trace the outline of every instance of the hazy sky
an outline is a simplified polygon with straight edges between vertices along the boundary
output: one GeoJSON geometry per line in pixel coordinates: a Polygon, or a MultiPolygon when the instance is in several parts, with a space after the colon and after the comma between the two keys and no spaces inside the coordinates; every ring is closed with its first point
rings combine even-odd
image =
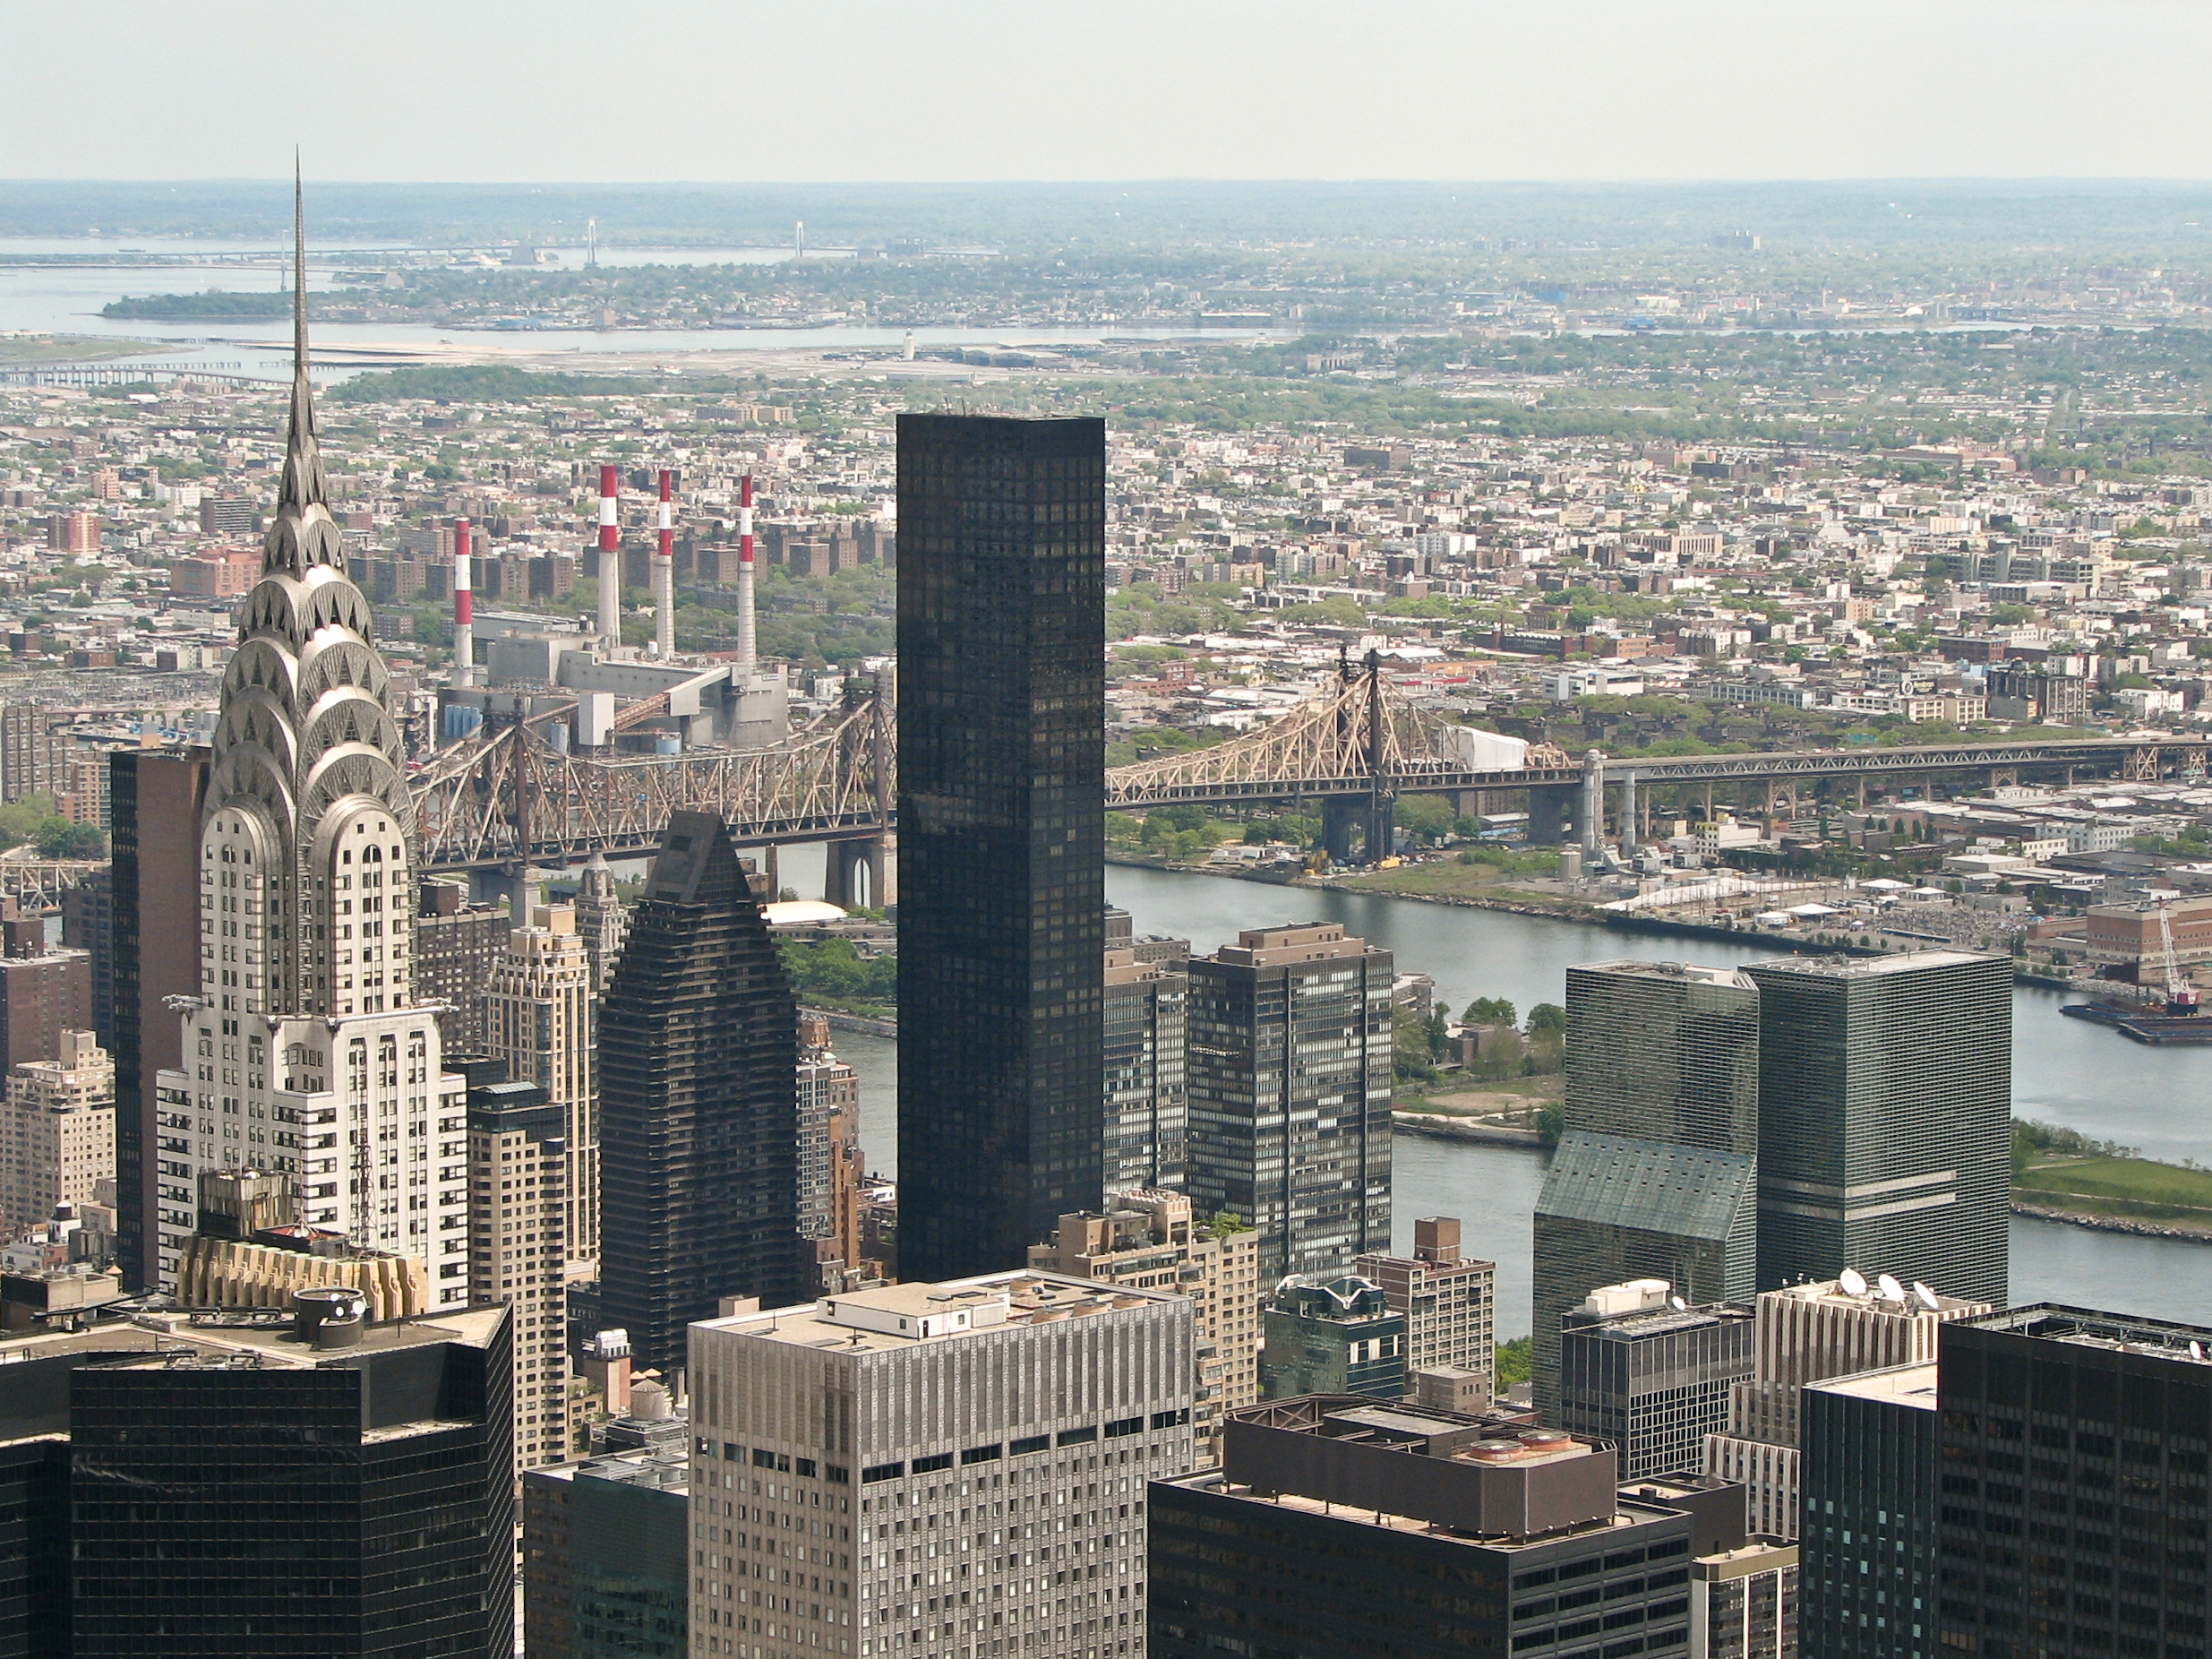
{"type": "Polygon", "coordinates": [[[0,0],[9,89],[0,106],[0,175],[17,177],[161,178],[270,176],[286,171],[296,140],[312,176],[363,180],[743,181],[1224,178],[1616,179],[2077,176],[2212,178],[2212,124],[2202,119],[2199,76],[2212,59],[2212,0],[0,0]]]}

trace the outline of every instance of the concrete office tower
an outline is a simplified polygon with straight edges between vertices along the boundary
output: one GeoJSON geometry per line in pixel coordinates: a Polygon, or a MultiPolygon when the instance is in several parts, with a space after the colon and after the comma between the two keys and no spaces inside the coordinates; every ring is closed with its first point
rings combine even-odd
{"type": "Polygon", "coordinates": [[[1937,1367],[1932,1363],[1888,1369],[1806,1385],[1802,1395],[1801,1526],[1802,1578],[1801,1652],[1804,1659],[1925,1659],[1935,1651],[1938,1440],[1937,1367]]]}
{"type": "Polygon", "coordinates": [[[224,670],[212,761],[197,830],[201,966],[196,1000],[180,1019],[183,1062],[156,1079],[164,1148],[157,1189],[161,1283],[173,1285],[176,1262],[198,1225],[203,1178],[249,1169],[275,1173],[290,1182],[294,1220],[343,1234],[354,1246],[415,1256],[426,1264],[433,1307],[464,1307],[467,1294],[466,1119],[462,1079],[446,1074],[435,1010],[417,1003],[411,983],[415,884],[410,865],[414,810],[387,669],[372,640],[369,606],[347,575],[316,440],[302,300],[295,290],[295,361],[286,459],[259,580],[240,606],[238,644],[224,670]]]}
{"type": "Polygon", "coordinates": [[[602,853],[594,851],[580,875],[579,891],[574,901],[577,933],[583,939],[590,967],[593,995],[603,995],[622,950],[628,926],[628,907],[616,892],[613,877],[602,853]]]}
{"type": "Polygon", "coordinates": [[[1265,1398],[1280,1399],[1306,1395],[1369,1395],[1383,1400],[1397,1401],[1407,1393],[1406,1314],[1392,1310],[1380,1287],[1355,1274],[1290,1277],[1280,1282],[1262,1312],[1261,1391],[1265,1398]]]}
{"type": "Polygon", "coordinates": [[[515,1473],[566,1461],[572,1453],[567,1382],[564,1240],[568,1169],[563,1140],[566,1114],[535,1080],[474,1081],[467,1093],[469,1164],[474,1199],[470,1220],[470,1301],[476,1306],[503,1305],[510,1309],[515,1473]]]}
{"type": "Polygon", "coordinates": [[[860,1288],[855,1280],[861,1268],[859,1186],[863,1171],[858,1139],[861,1105],[859,1075],[855,1068],[839,1060],[830,1046],[828,1022],[819,1016],[800,1016],[800,1056],[797,1068],[798,1231],[806,1243],[815,1276],[808,1288],[836,1292],[860,1288]]]}
{"type": "Polygon", "coordinates": [[[1137,1190],[1112,1195],[1106,1213],[1063,1215],[1052,1242],[1030,1248],[1030,1268],[1095,1283],[1180,1291],[1194,1302],[1197,1341],[1197,1388],[1194,1419],[1197,1460],[1202,1464],[1218,1463],[1220,1429],[1227,1413],[1258,1400],[1261,1291],[1257,1276],[1257,1234],[1247,1225],[1194,1222],[1191,1201],[1180,1193],[1137,1190]]]}
{"type": "Polygon", "coordinates": [[[1869,958],[1790,958],[1746,969],[1761,991],[1759,1281],[1764,1289],[1835,1274],[1843,1266],[1923,1282],[1946,1295],[2001,1304],[2007,1299],[2012,973],[2008,958],[1936,951],[1869,958]]]}
{"type": "Polygon", "coordinates": [[[690,1463],[688,1447],[599,1457],[570,1466],[532,1471],[522,1483],[524,1646],[529,1659],[688,1659],[689,1616],[692,1552],[688,1501],[690,1463]]]}
{"type": "Polygon", "coordinates": [[[1558,1406],[1559,1321],[1598,1286],[1645,1278],[1665,1279],[1692,1304],[1748,1300],[1757,1292],[1758,994],[1745,976],[1732,971],[1677,964],[1620,961],[1569,968],[1567,977],[1567,1071],[1561,1139],[1539,1198],[1534,1225],[1533,1373],[1535,1402],[1548,1412],[1558,1406]]]}
{"type": "Polygon", "coordinates": [[[11,1614],[44,1627],[51,1646],[15,1649],[104,1659],[238,1659],[238,1655],[327,1655],[511,1659],[514,1496],[509,1436],[507,1315],[503,1310],[453,1311],[428,1319],[364,1325],[356,1292],[307,1292],[297,1320],[216,1327],[159,1312],[95,1335],[36,1335],[0,1346],[0,1485],[39,1569],[24,1583],[22,1542],[13,1543],[18,1600],[11,1614]],[[26,1459],[35,1453],[56,1479],[38,1485],[26,1459]]]}
{"type": "Polygon", "coordinates": [[[1333,923],[1242,931],[1238,943],[1191,960],[1189,1027],[1190,1194],[1200,1212],[1230,1212],[1257,1226],[1262,1279],[1341,1271],[1363,1251],[1387,1249],[1389,1241],[1393,958],[1333,923]]]}
{"type": "Polygon", "coordinates": [[[112,1059],[98,1046],[89,1030],[64,1033],[63,1051],[56,1060],[25,1062],[7,1076],[4,1132],[0,1141],[0,1214],[18,1229],[53,1216],[56,1204],[81,1206],[104,1201],[98,1189],[115,1180],[115,1073],[112,1059]]]}
{"type": "Polygon", "coordinates": [[[1455,1383],[1486,1409],[1490,1401],[1495,1373],[1495,1263],[1461,1256],[1459,1219],[1452,1217],[1420,1217],[1414,1224],[1415,1247],[1411,1258],[1371,1251],[1359,1257],[1355,1271],[1384,1290],[1389,1308],[1407,1317],[1407,1370],[1410,1388],[1419,1372],[1459,1372],[1455,1383]]]}
{"type": "Polygon", "coordinates": [[[1222,1469],[1154,1484],[1151,1495],[1153,1606],[1149,1659],[1198,1659],[1239,1648],[1307,1659],[1381,1659],[1536,1652],[1579,1659],[1633,1639],[1637,1653],[1684,1659],[1691,1618],[1686,1570],[1693,1560],[1745,1545],[1741,1494],[1701,1480],[1616,1487],[1611,1447],[1514,1421],[1344,1398],[1302,1398],[1247,1408],[1229,1422],[1222,1469]]]}
{"type": "Polygon", "coordinates": [[[1752,1537],[1740,1546],[1693,1560],[1690,1568],[1691,1618],[1689,1653],[1693,1659],[1798,1659],[1803,1620],[1800,1612],[1800,1551],[1796,1545],[1769,1538],[1752,1537]]]}
{"type": "Polygon", "coordinates": [[[154,1287],[159,1280],[157,1202],[159,1129],[155,1096],[156,1075],[181,1062],[178,1022],[164,1002],[167,995],[193,993],[199,987],[198,849],[192,837],[175,834],[175,825],[198,823],[208,768],[207,750],[116,750],[109,755],[117,1165],[117,1258],[126,1288],[135,1292],[154,1287]]]}
{"type": "Polygon", "coordinates": [[[902,1277],[932,1280],[1016,1267],[1067,1211],[1098,1208],[1103,1193],[1102,1077],[1104,425],[1097,419],[1031,420],[909,413],[897,422],[900,940],[900,1255],[902,1277]]]}
{"type": "Polygon", "coordinates": [[[1007,1656],[1086,1659],[1141,1653],[1146,1619],[1146,1484],[1192,1468],[1192,1303],[1174,1291],[1095,1285],[1030,1272],[909,1284],[698,1324],[692,1328],[692,1509],[697,1524],[733,1527],[736,1543],[692,1568],[694,1652],[704,1655],[1007,1656]],[[801,1593],[792,1557],[808,1552],[801,1593]]]}
{"type": "Polygon", "coordinates": [[[43,941],[43,917],[10,917],[4,923],[12,954],[0,958],[0,1064],[10,1070],[27,1062],[54,1058],[61,1053],[65,1033],[90,1028],[91,1004],[90,956],[83,950],[49,949],[43,941]]]}
{"type": "Polygon", "coordinates": [[[1727,1304],[1676,1310],[1665,1281],[1646,1281],[1597,1289],[1582,1308],[1567,1315],[1562,1330],[1560,1403],[1555,1420],[1562,1429],[1608,1438],[1618,1448],[1624,1480],[1701,1468],[1707,1435],[1726,1430],[1733,1385],[1753,1375],[1755,1320],[1752,1309],[1727,1304]]]}
{"type": "Polygon", "coordinates": [[[596,1079],[589,962],[571,906],[536,904],[535,881],[524,882],[527,915],[518,918],[483,993],[484,1053],[502,1062],[510,1079],[536,1083],[562,1114],[566,1160],[564,1237],[569,1261],[588,1262],[599,1255],[598,1094],[596,1079]]]}
{"type": "Polygon", "coordinates": [[[2205,1507],[2208,1442],[2212,1433],[2212,1329],[2039,1303],[1944,1328],[1939,1342],[1939,1464],[1944,1484],[1938,1511],[1934,1651],[2000,1658],[2147,1654],[2156,1630],[2165,1655],[2199,1655],[2208,1649],[2205,1507]]]}
{"type": "Polygon", "coordinates": [[[1747,1488],[1752,1525],[1757,1532],[1789,1540],[1797,1536],[1800,1484],[1800,1394],[1805,1387],[1836,1377],[1928,1362],[1935,1357],[1940,1327],[1988,1313],[1989,1304],[1922,1294],[1916,1286],[1894,1297],[1855,1276],[1763,1293],[1756,1301],[1755,1365],[1752,1379],[1732,1385],[1728,1428],[1706,1438],[1704,1471],[1747,1488]]]}
{"type": "Polygon", "coordinates": [[[484,991],[508,947],[512,924],[504,907],[468,899],[467,881],[428,877],[418,882],[414,944],[414,984],[418,1000],[435,1008],[446,1053],[476,1053],[484,1050],[484,991]]]}
{"type": "Polygon", "coordinates": [[[600,1010],[598,1059],[601,1106],[601,1308],[604,1324],[628,1329],[639,1368],[682,1368],[686,1326],[715,1312],[724,1296],[759,1296],[764,1305],[783,1306],[812,1291],[798,1232],[795,1005],[754,890],[716,815],[676,812],[632,915],[629,939],[600,1010]]]}
{"type": "Polygon", "coordinates": [[[1175,964],[1142,961],[1134,944],[1108,940],[1104,958],[1103,1045],[1105,1100],[1104,1189],[1108,1195],[1141,1189],[1181,1188],[1187,1177],[1186,1053],[1188,978],[1175,964]]]}

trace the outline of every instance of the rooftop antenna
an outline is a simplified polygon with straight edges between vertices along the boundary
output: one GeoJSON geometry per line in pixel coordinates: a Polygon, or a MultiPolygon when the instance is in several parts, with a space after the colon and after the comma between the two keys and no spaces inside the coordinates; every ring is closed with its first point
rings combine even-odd
{"type": "Polygon", "coordinates": [[[1867,1293],[1868,1284],[1863,1274],[1854,1268],[1844,1268],[1839,1276],[1839,1286],[1847,1295],[1862,1296],[1867,1293]]]}

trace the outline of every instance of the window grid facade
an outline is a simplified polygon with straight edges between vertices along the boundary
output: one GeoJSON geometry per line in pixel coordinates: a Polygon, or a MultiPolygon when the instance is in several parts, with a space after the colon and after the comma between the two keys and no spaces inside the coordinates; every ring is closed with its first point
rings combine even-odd
{"type": "Polygon", "coordinates": [[[1097,1208],[1103,1194],[1102,1036],[1105,454],[1103,422],[902,414],[897,425],[900,923],[901,1270],[908,1277],[941,1278],[1016,1266],[1066,1211],[1097,1208]]]}
{"type": "Polygon", "coordinates": [[[1389,1247],[1393,958],[1331,924],[1246,931],[1235,944],[1191,961],[1189,1031],[1190,1195],[1200,1212],[1235,1214],[1258,1229],[1262,1280],[1342,1271],[1361,1252],[1389,1247]]]}

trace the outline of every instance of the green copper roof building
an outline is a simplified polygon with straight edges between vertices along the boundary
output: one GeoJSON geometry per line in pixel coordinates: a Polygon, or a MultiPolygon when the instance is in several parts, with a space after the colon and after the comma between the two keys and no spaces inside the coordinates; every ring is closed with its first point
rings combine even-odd
{"type": "Polygon", "coordinates": [[[1573,967],[1567,972],[1567,1073],[1563,1133],[1538,1202],[1535,1224],[1533,1334],[1535,1400],[1548,1411],[1557,1408],[1561,1319],[1597,1287],[1642,1278],[1666,1279],[1691,1304],[1747,1300],[1757,1288],[1757,1200],[1759,996],[1749,979],[1736,971],[1671,963],[1622,961],[1573,967]]]}

